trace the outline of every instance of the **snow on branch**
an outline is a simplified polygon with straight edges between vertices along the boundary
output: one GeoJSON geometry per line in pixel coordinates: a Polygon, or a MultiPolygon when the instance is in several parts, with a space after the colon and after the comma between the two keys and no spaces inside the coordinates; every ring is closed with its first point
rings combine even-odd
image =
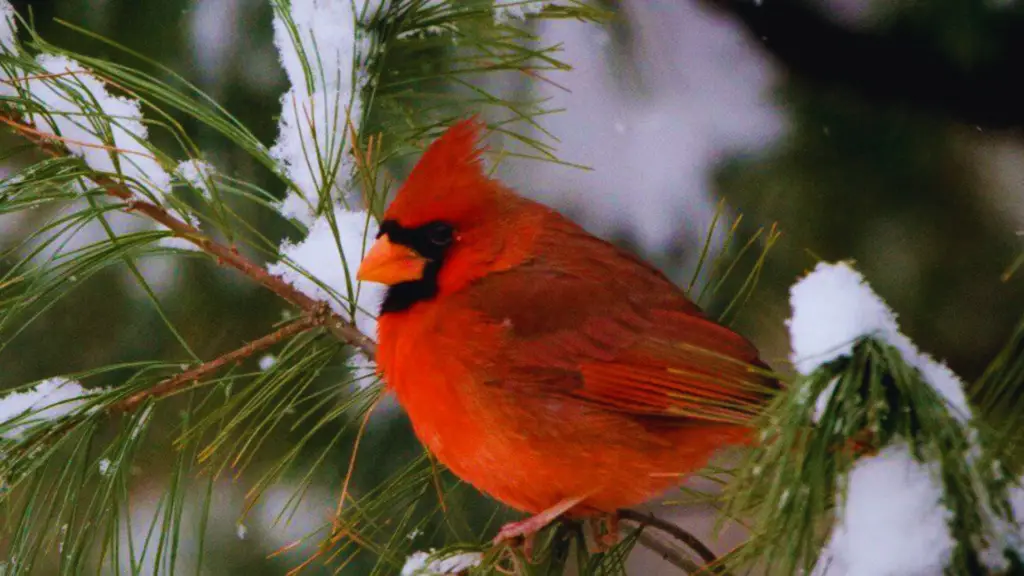
{"type": "MultiPolygon", "coordinates": [[[[72,155],[81,158],[92,171],[86,178],[109,196],[121,200],[120,211],[145,217],[172,234],[158,242],[163,248],[190,249],[191,245],[214,257],[219,265],[238,271],[309,314],[318,314],[325,305],[243,256],[237,249],[215,242],[201,232],[191,212],[177,210],[180,219],[163,206],[163,198],[151,197],[171,194],[171,176],[162,163],[172,164],[147,141],[148,134],[138,99],[109,94],[104,77],[68,57],[43,54],[34,59],[19,52],[18,58],[2,53],[3,74],[14,74],[14,80],[2,85],[15,88],[15,97],[4,100],[0,110],[0,120],[44,151],[58,158],[72,155]]],[[[297,0],[288,6],[278,2],[278,43],[293,29],[297,38],[310,42],[309,50],[285,51],[284,58],[294,80],[299,77],[292,58],[297,53],[322,71],[324,63],[335,68],[336,74],[321,74],[318,86],[333,89],[349,86],[351,67],[341,71],[341,63],[351,61],[353,34],[347,40],[330,35],[338,23],[336,16],[353,11],[349,0],[297,0]],[[283,18],[281,10],[289,10],[288,18],[283,18]],[[331,85],[324,78],[336,78],[331,85]]],[[[375,355],[373,340],[338,314],[332,314],[325,326],[340,340],[352,345],[370,358],[375,355]]],[[[178,177],[203,195],[211,194],[212,170],[204,163],[193,161],[178,165],[174,170],[178,177]]],[[[309,95],[312,81],[300,83],[294,90],[309,95]]],[[[355,297],[357,290],[337,290],[346,298],[355,297]]],[[[359,248],[352,253],[361,257],[364,235],[358,236],[359,248]]],[[[373,326],[372,316],[364,314],[363,326],[373,326]]],[[[0,11],[6,12],[7,0],[0,0],[0,11]]],[[[354,35],[354,18],[348,18],[349,23],[354,35]]],[[[313,139],[315,145],[324,141],[313,139]]],[[[335,135],[342,137],[344,129],[335,135]]]]}
{"type": "Polygon", "coordinates": [[[336,206],[330,220],[326,215],[313,222],[306,239],[296,244],[286,242],[281,248],[283,260],[269,266],[269,272],[278,275],[312,299],[330,302],[333,311],[342,316],[351,316],[350,303],[356,303],[354,323],[363,334],[376,335],[376,313],[383,295],[383,287],[378,284],[356,282],[355,272],[377,231],[377,222],[365,212],[349,211],[336,206]]]}
{"type": "Polygon", "coordinates": [[[315,218],[320,199],[348,181],[354,165],[347,150],[352,145],[351,135],[358,132],[361,109],[357,92],[365,75],[356,64],[357,55],[365,51],[365,44],[357,27],[358,9],[372,11],[376,3],[345,0],[293,0],[288,7],[282,3],[275,5],[274,42],[291,87],[283,96],[278,138],[270,154],[282,164],[287,175],[295,185],[282,204],[282,213],[309,226],[315,218]]]}
{"type": "Polygon", "coordinates": [[[792,316],[789,320],[793,364],[805,378],[797,382],[796,397],[813,395],[809,387],[819,390],[813,420],[818,429],[814,433],[835,443],[857,441],[857,435],[866,431],[878,452],[863,451],[848,471],[834,478],[839,496],[833,529],[813,574],[819,576],[880,576],[914,574],[939,574],[963,563],[962,549],[972,550],[976,542],[965,543],[965,538],[991,537],[998,542],[1008,542],[1001,520],[985,509],[992,498],[1000,499],[998,471],[977,468],[983,460],[961,380],[946,365],[921,352],[899,329],[895,313],[874,293],[861,274],[845,263],[819,263],[813,271],[791,288],[792,316]],[[865,354],[869,341],[876,342],[877,355],[865,354]],[[928,386],[938,395],[917,392],[928,386]],[[851,361],[847,367],[836,362],[845,358],[851,361]]]}
{"type": "Polygon", "coordinates": [[[438,557],[431,557],[436,553],[417,551],[408,557],[401,571],[401,576],[433,576],[454,575],[467,573],[471,568],[479,566],[482,561],[482,554],[478,552],[467,552],[445,555],[438,557]]]}
{"type": "Polygon", "coordinates": [[[90,394],[78,382],[60,377],[43,380],[34,387],[0,397],[0,437],[9,440],[18,440],[28,428],[36,424],[55,420],[71,413],[81,406],[90,394]]]}
{"type": "MultiPolygon", "coordinates": [[[[376,334],[375,315],[383,294],[381,286],[356,282],[355,271],[377,230],[377,222],[364,211],[352,211],[335,207],[327,214],[319,214],[323,203],[334,204],[352,175],[355,165],[351,150],[353,136],[358,133],[361,113],[359,94],[368,74],[358,61],[368,50],[368,43],[359,25],[359,17],[371,17],[382,5],[374,0],[352,2],[348,0],[295,0],[288,6],[277,4],[274,22],[274,40],[291,86],[283,97],[278,139],[271,151],[272,156],[279,161],[294,184],[281,206],[282,215],[298,220],[309,228],[307,238],[296,244],[285,242],[281,247],[282,261],[270,266],[269,271],[280,276],[310,298],[329,301],[336,314],[350,316],[361,333],[372,336],[376,334]]],[[[356,366],[366,368],[368,359],[356,359],[356,366]]]]}
{"type": "Polygon", "coordinates": [[[884,449],[874,456],[860,459],[850,473],[848,489],[828,545],[814,574],[818,576],[898,576],[910,574],[941,574],[949,562],[956,544],[948,528],[953,515],[943,503],[944,494],[936,465],[917,462],[906,443],[897,443],[884,449]]]}
{"type": "Polygon", "coordinates": [[[157,159],[148,139],[148,131],[142,115],[140,103],[134,99],[109,94],[103,82],[79,63],[67,57],[43,54],[36,61],[42,70],[18,81],[25,87],[25,91],[42,111],[31,111],[26,117],[41,133],[58,137],[69,152],[84,159],[91,168],[99,172],[119,174],[129,179],[140,182],[147,188],[166,194],[170,193],[170,176],[157,159]]]}
{"type": "MultiPolygon", "coordinates": [[[[105,182],[116,183],[116,189],[106,188],[130,206],[147,197],[160,206],[171,193],[171,175],[162,165],[160,153],[149,141],[149,133],[139,99],[111,94],[105,79],[68,56],[43,53],[33,59],[22,52],[17,42],[17,19],[10,3],[0,0],[0,49],[9,59],[0,71],[0,95],[9,97],[4,118],[4,122],[51,153],[57,155],[72,155],[82,159],[91,170],[102,174],[105,182]]],[[[154,228],[154,222],[141,218],[124,218],[112,213],[105,224],[95,220],[78,229],[71,230],[59,245],[71,249],[76,245],[107,238],[107,224],[118,234],[154,228]]],[[[208,197],[209,166],[197,161],[186,161],[176,170],[180,178],[208,197]]],[[[196,251],[199,245],[176,234],[159,239],[158,245],[167,248],[196,251]]],[[[190,211],[178,209],[178,213],[188,226],[198,228],[198,222],[190,211]]],[[[77,181],[70,184],[77,191],[85,190],[85,186],[77,181]]],[[[80,202],[70,204],[72,211],[85,204],[80,202]]],[[[156,228],[171,229],[165,225],[156,228]]]]}
{"type": "MultiPolygon", "coordinates": [[[[0,55],[15,54],[19,48],[17,40],[16,14],[12,5],[6,0],[0,0],[0,55]]],[[[11,97],[17,95],[17,91],[11,81],[9,64],[5,64],[0,67],[0,97],[11,97]]]]}
{"type": "Polygon", "coordinates": [[[787,322],[790,332],[792,353],[791,360],[800,374],[807,375],[837,358],[853,356],[853,347],[863,338],[874,338],[887,343],[896,348],[908,364],[920,370],[923,377],[944,399],[957,416],[964,420],[971,416],[961,380],[944,364],[919,351],[909,338],[900,333],[895,314],[880,297],[874,293],[861,274],[844,262],[833,264],[822,262],[812,272],[792,286],[790,293],[792,316],[787,322]]]}
{"type": "Polygon", "coordinates": [[[94,171],[119,177],[120,183],[134,193],[154,191],[162,196],[171,194],[171,176],[162,163],[160,152],[149,142],[149,132],[140,101],[134,97],[111,94],[106,80],[74,59],[64,55],[41,53],[33,61],[22,52],[17,40],[17,15],[8,0],[0,0],[0,53],[8,57],[0,71],[0,95],[10,98],[5,104],[13,114],[6,122],[24,135],[44,146],[56,142],[60,150],[80,158],[94,171]]]}
{"type": "Polygon", "coordinates": [[[494,18],[496,23],[501,24],[509,23],[514,20],[524,20],[530,16],[534,16],[540,13],[548,6],[557,4],[556,0],[496,0],[494,8],[494,18]]]}
{"type": "Polygon", "coordinates": [[[0,0],[0,52],[7,52],[11,53],[16,51],[18,47],[17,43],[16,28],[16,14],[12,5],[5,0],[0,0]]]}
{"type": "Polygon", "coordinates": [[[214,168],[208,163],[204,161],[196,159],[191,159],[180,163],[175,169],[175,174],[178,176],[198,192],[208,201],[211,197],[211,193],[210,188],[213,175],[215,172],[214,168]]]}

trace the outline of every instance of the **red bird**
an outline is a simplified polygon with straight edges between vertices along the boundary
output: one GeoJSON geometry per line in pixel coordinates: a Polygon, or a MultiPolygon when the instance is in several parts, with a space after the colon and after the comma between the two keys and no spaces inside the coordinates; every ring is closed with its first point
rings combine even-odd
{"type": "Polygon", "coordinates": [[[496,541],[532,534],[560,516],[613,515],[619,509],[640,504],[679,484],[683,476],[702,467],[717,449],[750,440],[750,420],[768,400],[777,384],[766,375],[755,348],[745,338],[709,319],[662,273],[626,252],[590,234],[554,210],[520,196],[485,174],[480,159],[480,124],[472,120],[457,123],[428,148],[385,213],[378,238],[361,265],[357,278],[389,285],[379,313],[377,366],[384,379],[408,414],[418,439],[454,474],[507,505],[535,516],[503,527],[496,541]]]}

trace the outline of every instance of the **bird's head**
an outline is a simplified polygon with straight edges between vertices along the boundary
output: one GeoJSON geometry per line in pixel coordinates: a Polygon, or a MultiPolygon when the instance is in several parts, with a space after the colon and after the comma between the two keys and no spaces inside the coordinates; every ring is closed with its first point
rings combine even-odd
{"type": "Polygon", "coordinates": [[[456,123],[429,146],[385,212],[377,239],[364,259],[358,271],[357,279],[389,285],[381,310],[382,314],[406,310],[416,304],[459,289],[475,278],[521,261],[529,232],[517,239],[515,214],[526,202],[500,183],[485,174],[480,156],[483,151],[481,140],[482,125],[474,118],[456,123]]]}

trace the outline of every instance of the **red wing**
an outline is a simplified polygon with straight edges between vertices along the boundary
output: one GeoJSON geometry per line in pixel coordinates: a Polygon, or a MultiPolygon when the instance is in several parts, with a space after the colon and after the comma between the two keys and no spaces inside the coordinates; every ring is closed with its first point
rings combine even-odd
{"type": "Polygon", "coordinates": [[[675,417],[735,423],[749,421],[769,399],[776,384],[766,376],[767,368],[757,358],[756,351],[745,339],[705,318],[686,314],[670,314],[658,313],[660,322],[652,327],[653,334],[647,334],[624,351],[613,361],[584,361],[580,364],[583,386],[571,392],[572,396],[587,400],[617,410],[635,414],[662,417],[675,417]],[[659,335],[663,331],[671,334],[659,335]]]}
{"type": "Polygon", "coordinates": [[[561,261],[532,262],[506,272],[489,275],[468,290],[469,305],[490,321],[503,327],[496,352],[491,381],[513,386],[537,386],[539,391],[573,398],[610,410],[644,417],[731,422],[746,422],[767,401],[777,384],[765,375],[766,366],[760,362],[753,346],[742,336],[706,318],[674,285],[657,271],[595,238],[576,236],[574,250],[561,261]]]}

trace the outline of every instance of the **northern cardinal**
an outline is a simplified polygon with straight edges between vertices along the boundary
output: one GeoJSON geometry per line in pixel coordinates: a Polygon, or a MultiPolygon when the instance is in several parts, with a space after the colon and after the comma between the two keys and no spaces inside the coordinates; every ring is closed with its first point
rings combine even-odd
{"type": "Polygon", "coordinates": [[[428,148],[384,214],[378,237],[359,268],[358,279],[389,285],[379,313],[377,363],[383,379],[405,409],[420,441],[457,476],[507,505],[534,516],[502,527],[496,541],[531,535],[560,516],[612,515],[619,509],[643,503],[681,482],[683,476],[702,467],[718,448],[751,440],[750,418],[762,408],[777,385],[766,373],[755,348],[743,337],[709,319],[662,273],[630,254],[590,234],[554,210],[520,196],[483,172],[480,123],[467,119],[450,128],[428,148]]]}

